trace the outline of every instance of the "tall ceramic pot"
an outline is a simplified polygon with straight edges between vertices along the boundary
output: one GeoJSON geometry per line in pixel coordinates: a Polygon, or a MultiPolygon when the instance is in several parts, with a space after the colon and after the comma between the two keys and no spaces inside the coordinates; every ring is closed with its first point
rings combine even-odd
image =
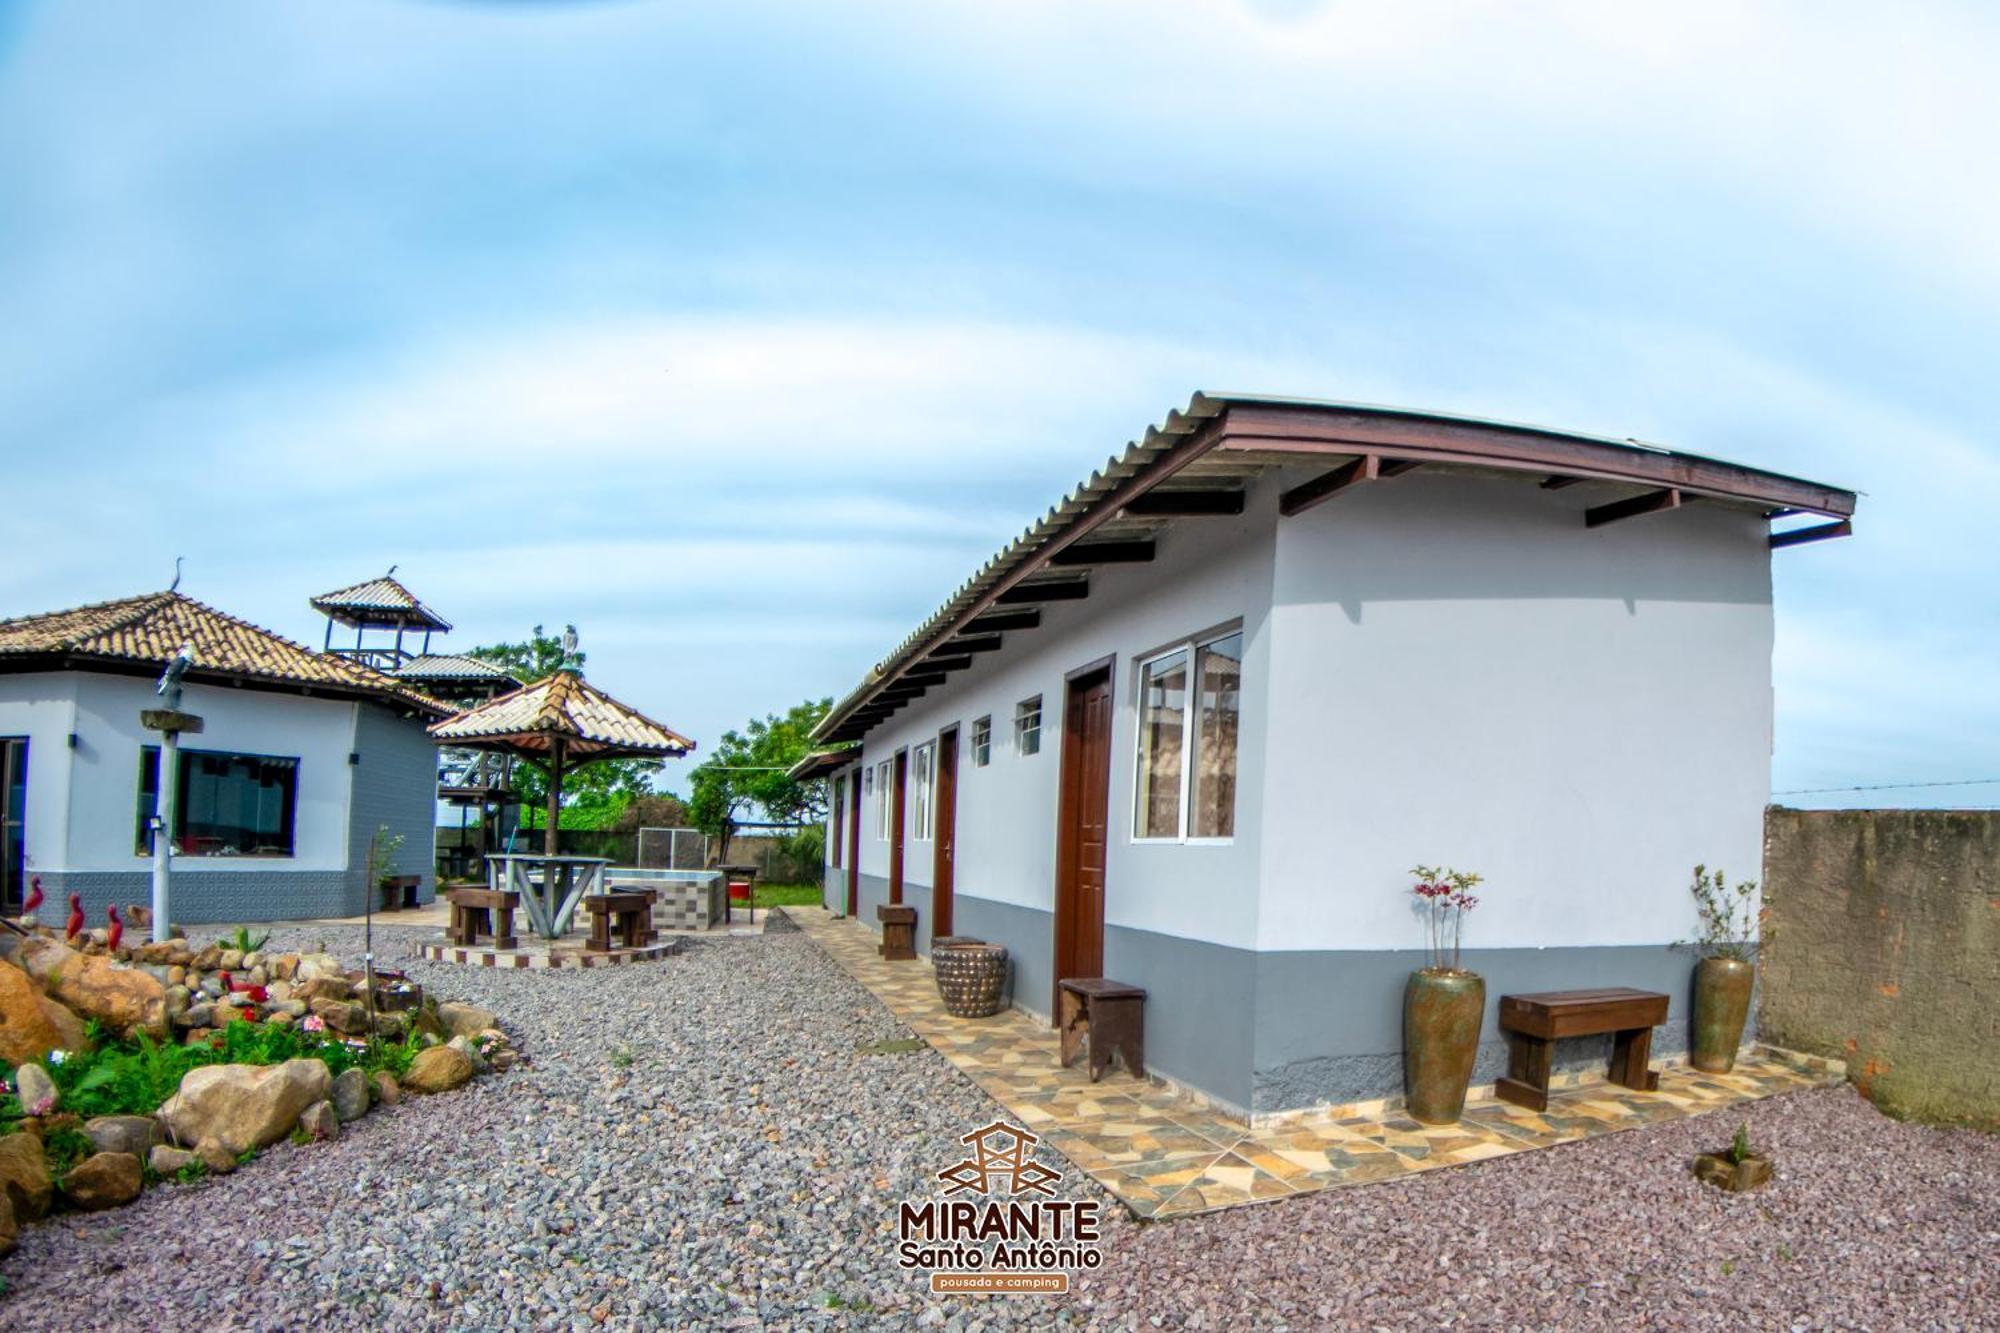
{"type": "Polygon", "coordinates": [[[1745,960],[1709,956],[1696,965],[1691,1062],[1698,1071],[1724,1074],[1732,1069],[1747,1020],[1754,979],[1754,967],[1745,960]]]}
{"type": "Polygon", "coordinates": [[[1404,1019],[1407,1109],[1411,1117],[1426,1124],[1454,1123],[1462,1113],[1477,1051],[1485,1004],[1484,978],[1472,973],[1420,970],[1411,974],[1406,991],[1404,1019]]]}

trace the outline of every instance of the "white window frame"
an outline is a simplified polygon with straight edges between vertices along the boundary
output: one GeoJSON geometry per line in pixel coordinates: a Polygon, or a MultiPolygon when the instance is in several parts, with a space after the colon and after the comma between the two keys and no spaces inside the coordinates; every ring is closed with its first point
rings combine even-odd
{"type": "Polygon", "coordinates": [[[991,758],[992,736],[992,718],[990,714],[975,719],[971,726],[969,747],[973,768],[983,768],[988,766],[991,758]]]}
{"type": "MultiPolygon", "coordinates": [[[[1128,811],[1128,841],[1135,845],[1227,846],[1235,841],[1234,836],[1193,836],[1188,831],[1191,826],[1191,784],[1197,757],[1195,753],[1195,721],[1198,710],[1200,649],[1243,633],[1242,625],[1236,624],[1200,633],[1134,660],[1133,796],[1128,811]],[[1147,666],[1184,651],[1187,655],[1187,702],[1183,710],[1182,757],[1178,798],[1178,836],[1143,836],[1139,834],[1140,753],[1139,730],[1143,724],[1144,710],[1143,692],[1147,666]]],[[[1239,740],[1238,762],[1241,757],[1239,740]]]]}
{"type": "Polygon", "coordinates": [[[875,784],[877,796],[877,841],[886,843],[891,840],[892,782],[890,768],[894,760],[881,760],[876,766],[877,771],[875,784]]]}
{"type": "Polygon", "coordinates": [[[932,824],[934,811],[933,786],[935,781],[937,745],[933,740],[912,748],[910,761],[911,785],[913,791],[912,836],[914,841],[931,842],[933,834],[932,824]]]}
{"type": "Polygon", "coordinates": [[[1015,708],[1013,734],[1015,748],[1018,758],[1034,757],[1041,752],[1046,720],[1045,715],[1044,696],[1039,694],[1018,702],[1015,708]],[[1035,724],[1034,728],[1035,742],[1034,749],[1030,750],[1022,743],[1026,730],[1023,725],[1026,710],[1031,704],[1034,708],[1035,724]]]}

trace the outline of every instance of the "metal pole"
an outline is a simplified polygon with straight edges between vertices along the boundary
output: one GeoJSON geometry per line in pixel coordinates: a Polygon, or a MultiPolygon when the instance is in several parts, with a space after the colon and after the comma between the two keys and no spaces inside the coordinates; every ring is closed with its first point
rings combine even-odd
{"type": "Polygon", "coordinates": [[[154,838],[152,880],[152,942],[161,943],[169,939],[169,909],[172,848],[172,814],[175,804],[178,773],[178,731],[162,731],[158,779],[156,783],[156,807],[153,818],[154,838]]]}

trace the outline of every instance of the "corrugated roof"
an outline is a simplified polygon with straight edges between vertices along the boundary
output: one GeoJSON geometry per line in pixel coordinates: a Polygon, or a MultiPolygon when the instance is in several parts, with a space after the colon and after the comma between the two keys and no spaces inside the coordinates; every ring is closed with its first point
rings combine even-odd
{"type": "Polygon", "coordinates": [[[856,761],[860,753],[857,748],[848,747],[839,749],[813,751],[795,763],[787,772],[788,777],[801,782],[820,778],[837,771],[856,761]]]}
{"type": "Polygon", "coordinates": [[[410,590],[393,577],[384,576],[311,598],[313,608],[343,624],[354,625],[413,626],[442,632],[451,630],[450,624],[420,602],[410,590]]]}
{"type": "Polygon", "coordinates": [[[194,657],[189,679],[219,676],[394,700],[441,717],[450,713],[450,707],[382,673],[342,657],[317,652],[178,593],[169,590],[0,622],[0,662],[21,669],[54,657],[56,667],[83,666],[89,662],[142,664],[163,670],[185,645],[192,645],[194,657]]]}
{"type": "Polygon", "coordinates": [[[544,753],[560,737],[572,757],[675,757],[693,751],[695,743],[605,694],[573,670],[562,670],[545,679],[496,698],[430,727],[430,735],[441,744],[544,753]]]}
{"type": "Polygon", "coordinates": [[[813,733],[816,741],[854,740],[923,691],[918,685],[884,696],[928,657],[947,655],[953,635],[982,633],[975,618],[995,613],[1000,596],[1025,604],[1056,597],[1034,595],[1057,583],[1087,584],[1087,572],[1051,566],[1051,559],[1086,536],[1102,542],[1143,541],[1166,525],[1156,501],[1180,490],[1241,489],[1255,476],[1273,467],[1340,464],[1367,455],[1415,466],[1485,469],[1571,481],[1607,482],[1643,490],[1670,487],[1696,498],[1842,517],[1854,512],[1853,492],[1641,442],[1417,409],[1280,397],[1196,392],[1184,410],[1175,411],[1107,462],[984,564],[828,713],[813,733]]]}

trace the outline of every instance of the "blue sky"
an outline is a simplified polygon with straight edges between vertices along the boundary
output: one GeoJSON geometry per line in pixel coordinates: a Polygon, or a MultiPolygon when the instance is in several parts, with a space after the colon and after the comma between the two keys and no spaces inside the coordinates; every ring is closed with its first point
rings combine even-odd
{"type": "MultiPolygon", "coordinates": [[[[598,682],[700,740],[808,694],[839,693],[1041,508],[1197,387],[1395,402],[1634,436],[1862,489],[1858,537],[1780,555],[1777,788],[2000,777],[1994,515],[2000,508],[1993,349],[2000,341],[1995,15],[1945,6],[1545,5],[1023,4],[25,3],[0,2],[0,446],[7,496],[0,615],[160,588],[185,553],[189,593],[310,642],[321,631],[304,598],[391,565],[473,643],[575,620],[598,682]]],[[[1870,796],[1883,802],[2000,804],[1998,786],[1870,796]]]]}

